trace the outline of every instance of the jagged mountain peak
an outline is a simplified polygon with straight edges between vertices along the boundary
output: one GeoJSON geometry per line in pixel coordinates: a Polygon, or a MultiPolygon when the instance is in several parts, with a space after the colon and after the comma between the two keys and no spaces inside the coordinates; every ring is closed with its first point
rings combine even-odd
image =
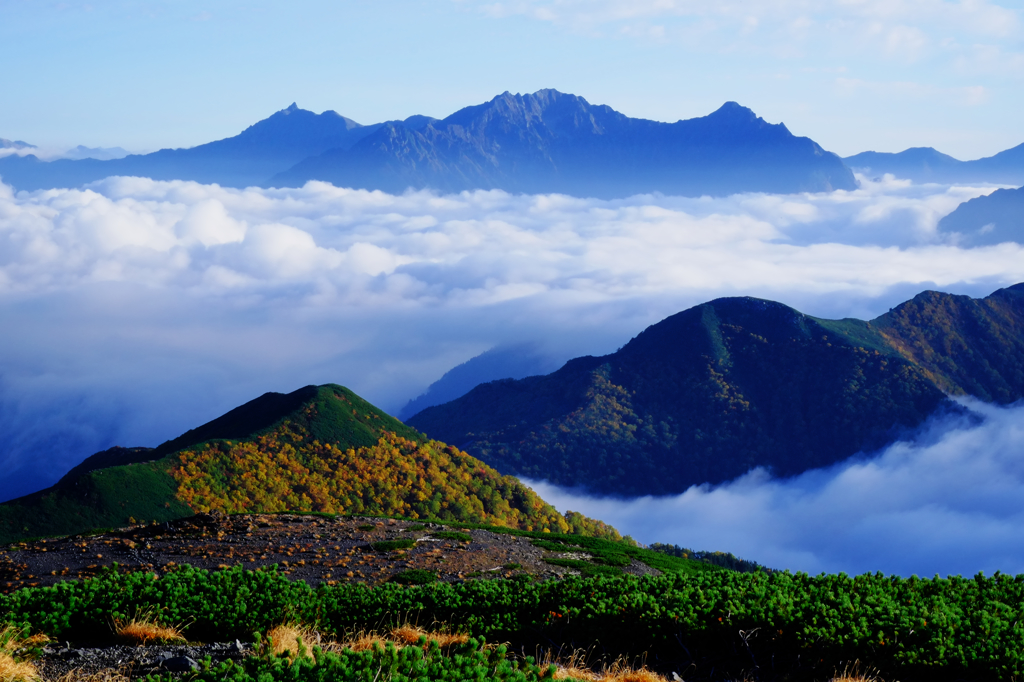
{"type": "Polygon", "coordinates": [[[709,117],[722,118],[727,118],[747,122],[751,122],[761,120],[753,110],[734,101],[727,101],[720,107],[709,115],[709,117]]]}
{"type": "Polygon", "coordinates": [[[293,134],[297,131],[314,129],[321,133],[334,133],[363,127],[362,125],[329,109],[319,114],[312,111],[299,108],[295,102],[288,107],[281,110],[245,129],[238,137],[243,137],[258,134],[293,134]]]}
{"type": "Polygon", "coordinates": [[[293,104],[246,128],[241,134],[188,149],[169,150],[108,161],[67,161],[51,164],[32,159],[0,159],[0,173],[18,189],[76,186],[112,175],[136,175],[161,180],[179,179],[233,186],[300,186],[310,180],[328,181],[340,186],[402,192],[411,187],[450,192],[484,189],[608,198],[655,192],[687,196],[719,196],[742,192],[784,193],[856,188],[856,180],[838,157],[826,153],[808,138],[795,137],[781,124],[767,124],[749,109],[731,101],[709,116],[670,123],[629,117],[606,105],[592,104],[583,97],[549,88],[530,93],[503,93],[486,102],[461,109],[440,121],[422,116],[364,126],[331,110],[318,114],[293,104]]]}

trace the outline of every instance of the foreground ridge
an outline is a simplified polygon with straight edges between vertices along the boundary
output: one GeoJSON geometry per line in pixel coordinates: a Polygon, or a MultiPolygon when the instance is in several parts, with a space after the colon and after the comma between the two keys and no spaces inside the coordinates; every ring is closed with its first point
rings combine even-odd
{"type": "Polygon", "coordinates": [[[408,516],[563,533],[570,532],[619,538],[611,527],[571,512],[563,516],[515,478],[505,476],[455,448],[430,439],[390,417],[342,386],[309,386],[287,395],[269,393],[156,448],[115,448],[90,457],[52,488],[0,505],[0,545],[31,537],[73,534],[145,521],[163,522],[203,512],[311,512],[408,516]]]}

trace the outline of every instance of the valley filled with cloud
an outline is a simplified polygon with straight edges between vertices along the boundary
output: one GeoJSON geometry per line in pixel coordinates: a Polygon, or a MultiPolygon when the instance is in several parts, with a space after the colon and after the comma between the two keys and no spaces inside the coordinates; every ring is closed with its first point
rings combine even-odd
{"type": "MultiPolygon", "coordinates": [[[[1014,243],[968,249],[936,231],[937,221],[964,200],[992,191],[991,187],[950,187],[862,177],[859,191],[781,196],[752,194],[713,199],[646,196],[610,201],[480,191],[444,196],[425,191],[397,195],[342,189],[314,181],[299,189],[229,189],[196,183],[113,177],[83,189],[18,193],[0,184],[0,404],[2,500],[48,486],[87,455],[113,445],[154,446],[267,391],[289,391],[309,383],[339,382],[393,413],[449,369],[497,345],[533,342],[555,359],[612,352],[649,325],[677,311],[716,297],[747,295],[774,299],[818,317],[874,317],[926,288],[979,296],[1024,279],[1024,246],[1014,243]]],[[[928,444],[893,445],[880,459],[780,483],[759,472],[715,491],[692,490],[678,499],[645,502],[667,531],[643,539],[727,550],[775,567],[808,570],[888,570],[904,573],[1023,569],[998,558],[1019,548],[1010,515],[999,516],[999,495],[951,498],[955,481],[983,477],[973,490],[1018,488],[1005,473],[1021,442],[1012,412],[977,406],[985,421],[930,433],[928,444]],[[903,481],[917,481],[929,460],[949,463],[941,479],[923,483],[912,500],[903,481]],[[990,531],[941,535],[972,515],[991,520],[990,531]],[[894,492],[890,505],[863,496],[869,478],[885,479],[871,490],[894,492]],[[798,532],[786,523],[795,513],[819,520],[798,532]],[[954,561],[949,555],[954,537],[975,543],[954,561]],[[898,540],[916,522],[920,527],[914,544],[898,540]],[[985,442],[1002,443],[978,456],[968,456],[985,442]],[[783,534],[768,548],[768,524],[783,534]]],[[[606,506],[607,513],[581,509],[630,531],[637,507],[606,506]]]]}
{"type": "Polygon", "coordinates": [[[680,496],[626,500],[591,497],[580,491],[568,491],[543,482],[528,482],[541,496],[562,511],[569,509],[602,519],[641,542],[677,544],[699,551],[723,549],[771,567],[811,573],[881,573],[925,577],[950,574],[973,575],[978,572],[1016,574],[1024,573],[1024,522],[1018,503],[1024,491],[1024,406],[1003,408],[966,400],[971,414],[934,419],[922,432],[869,456],[859,457],[827,469],[809,471],[789,479],[776,479],[761,468],[725,485],[692,487],[680,496]]]}

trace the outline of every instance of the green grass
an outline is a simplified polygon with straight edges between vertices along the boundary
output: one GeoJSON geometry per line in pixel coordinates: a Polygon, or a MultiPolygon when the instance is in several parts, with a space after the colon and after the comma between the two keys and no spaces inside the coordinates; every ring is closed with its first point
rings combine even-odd
{"type": "Polygon", "coordinates": [[[392,576],[391,582],[408,585],[422,585],[437,582],[438,578],[437,574],[433,571],[421,569],[409,569],[392,576]]]}
{"type": "Polygon", "coordinates": [[[556,558],[545,558],[544,561],[549,564],[568,568],[579,571],[582,575],[588,577],[601,575],[610,576],[619,576],[623,575],[623,571],[618,567],[592,563],[593,562],[583,560],[556,558]]]}
{"type": "MultiPolygon", "coordinates": [[[[427,439],[419,432],[378,409],[348,389],[336,384],[319,386],[312,402],[317,412],[315,419],[302,419],[307,425],[313,437],[323,443],[337,443],[339,448],[357,447],[368,447],[376,444],[384,431],[393,432],[402,437],[418,442],[423,442],[427,439]]],[[[299,419],[297,412],[294,418],[299,419]]]]}
{"type": "Polygon", "coordinates": [[[409,549],[415,546],[415,540],[409,539],[399,539],[397,540],[384,540],[371,543],[370,546],[374,551],[384,552],[405,549],[409,549]]]}
{"type": "Polygon", "coordinates": [[[133,464],[92,471],[79,478],[75,484],[55,489],[0,505],[0,546],[32,537],[49,537],[79,534],[106,528],[122,527],[134,522],[167,521],[193,515],[193,510],[175,499],[176,483],[168,473],[169,463],[164,461],[133,464]]]}
{"type": "Polygon", "coordinates": [[[431,533],[431,537],[468,543],[472,541],[472,536],[466,533],[454,531],[440,531],[431,533]]]}

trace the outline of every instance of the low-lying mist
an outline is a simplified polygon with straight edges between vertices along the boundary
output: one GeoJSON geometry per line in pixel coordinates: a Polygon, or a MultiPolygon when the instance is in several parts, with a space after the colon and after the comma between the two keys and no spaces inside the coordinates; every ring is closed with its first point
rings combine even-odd
{"type": "Polygon", "coordinates": [[[1001,408],[966,399],[971,414],[934,419],[912,440],[901,441],[868,458],[856,458],[827,469],[809,471],[790,479],[776,479],[761,468],[725,485],[693,487],[677,497],[646,497],[629,500],[593,497],[537,481],[527,483],[562,512],[570,509],[604,520],[643,543],[662,542],[703,550],[726,551],[773,568],[810,572],[882,573],[930,577],[935,574],[1024,573],[1024,404],[1001,408]]]}

